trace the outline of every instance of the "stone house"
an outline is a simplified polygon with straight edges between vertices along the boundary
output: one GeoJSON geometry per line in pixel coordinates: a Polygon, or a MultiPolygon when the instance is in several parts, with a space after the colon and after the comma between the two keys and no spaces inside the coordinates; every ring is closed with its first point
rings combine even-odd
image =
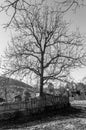
{"type": "Polygon", "coordinates": [[[14,97],[15,102],[21,102],[22,100],[22,99],[21,95],[18,95],[14,97]]]}

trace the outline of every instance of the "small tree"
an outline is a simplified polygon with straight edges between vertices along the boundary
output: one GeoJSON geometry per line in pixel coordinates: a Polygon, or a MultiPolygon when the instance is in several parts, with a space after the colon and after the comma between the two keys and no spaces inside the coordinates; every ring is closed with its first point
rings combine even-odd
{"type": "Polygon", "coordinates": [[[11,43],[8,47],[6,51],[5,56],[6,57],[5,62],[6,63],[4,66],[6,70],[5,74],[14,74],[19,75],[25,77],[23,76],[29,75],[32,79],[35,78],[39,79],[40,83],[40,94],[42,97],[43,93],[43,85],[49,81],[52,80],[58,80],[65,81],[68,76],[70,69],[74,67],[81,66],[82,62],[82,57],[83,59],[85,55],[83,50],[82,41],[81,35],[78,33],[74,33],[70,34],[68,30],[68,23],[66,23],[63,19],[63,13],[58,10],[49,8],[51,7],[39,5],[34,5],[36,6],[31,6],[22,11],[22,10],[17,14],[16,15],[12,21],[11,25],[12,29],[14,29],[16,33],[12,38],[11,43]]]}

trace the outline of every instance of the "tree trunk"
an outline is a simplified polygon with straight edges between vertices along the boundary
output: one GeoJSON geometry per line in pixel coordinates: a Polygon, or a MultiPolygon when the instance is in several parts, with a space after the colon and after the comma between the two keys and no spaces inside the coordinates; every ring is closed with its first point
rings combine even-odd
{"type": "Polygon", "coordinates": [[[43,77],[40,77],[40,97],[44,96],[43,95],[43,77]]]}
{"type": "Polygon", "coordinates": [[[42,57],[44,56],[42,52],[41,57],[41,69],[40,82],[40,97],[44,96],[43,95],[43,72],[44,74],[43,62],[44,58],[42,57]]]}
{"type": "MultiPolygon", "coordinates": [[[[7,89],[6,88],[4,89],[5,93],[5,100],[7,103],[7,89]]],[[[4,87],[5,87],[5,86],[4,85],[4,87]]]]}

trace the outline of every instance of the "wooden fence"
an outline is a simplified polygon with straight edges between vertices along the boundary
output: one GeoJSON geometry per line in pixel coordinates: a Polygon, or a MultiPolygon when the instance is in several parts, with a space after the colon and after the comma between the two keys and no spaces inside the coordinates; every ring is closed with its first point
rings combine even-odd
{"type": "Polygon", "coordinates": [[[43,98],[38,98],[40,97],[31,99],[30,100],[25,102],[25,101],[20,102],[6,103],[0,105],[0,113],[5,113],[9,112],[12,113],[10,112],[21,111],[25,111],[27,108],[28,111],[33,110],[39,110],[48,106],[52,106],[57,105],[58,108],[60,108],[64,107],[64,104],[66,106],[68,104],[69,100],[70,99],[66,96],[60,97],[62,96],[56,96],[48,94],[45,94],[43,98]]]}

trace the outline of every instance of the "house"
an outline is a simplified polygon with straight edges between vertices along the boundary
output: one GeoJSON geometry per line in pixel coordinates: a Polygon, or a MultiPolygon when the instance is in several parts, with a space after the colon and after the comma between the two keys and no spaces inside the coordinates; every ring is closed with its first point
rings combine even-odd
{"type": "Polygon", "coordinates": [[[0,99],[0,103],[5,102],[5,99],[1,98],[0,99]]]}
{"type": "Polygon", "coordinates": [[[49,82],[46,86],[45,88],[44,86],[43,92],[46,93],[50,94],[54,94],[55,90],[54,92],[54,87],[53,83],[49,82]]]}
{"type": "Polygon", "coordinates": [[[22,99],[21,95],[18,95],[14,97],[16,103],[17,102],[21,102],[22,100],[22,99]]]}
{"type": "Polygon", "coordinates": [[[70,96],[74,98],[76,100],[85,100],[86,98],[86,88],[85,84],[81,83],[77,83],[76,86],[71,89],[70,88],[71,95],[70,96]]]}
{"type": "Polygon", "coordinates": [[[5,98],[5,96],[7,96],[6,100],[7,98],[7,102],[14,102],[14,97],[16,101],[17,100],[20,100],[18,99],[19,97],[17,99],[16,95],[22,95],[24,90],[28,89],[26,90],[31,94],[32,98],[35,96],[35,92],[34,87],[31,86],[21,81],[14,79],[6,77],[1,77],[0,75],[0,93],[1,97],[5,98]]]}
{"type": "Polygon", "coordinates": [[[31,95],[29,91],[28,90],[24,90],[23,95],[23,100],[25,101],[29,101],[29,100],[31,97],[31,95]]]}

